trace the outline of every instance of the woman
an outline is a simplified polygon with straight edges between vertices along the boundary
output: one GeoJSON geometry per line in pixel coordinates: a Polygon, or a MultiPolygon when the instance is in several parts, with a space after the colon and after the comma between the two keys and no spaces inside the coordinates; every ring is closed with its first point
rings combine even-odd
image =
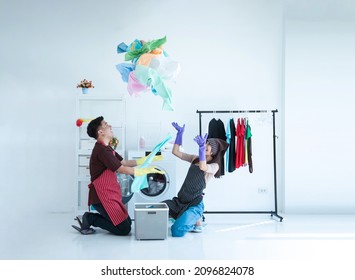
{"type": "Polygon", "coordinates": [[[202,232],[201,220],[204,210],[203,197],[206,184],[213,177],[219,178],[221,174],[221,168],[224,154],[229,145],[221,139],[213,138],[207,139],[207,134],[203,137],[199,135],[194,138],[199,147],[199,155],[192,155],[179,151],[182,144],[182,137],[184,132],[185,126],[180,127],[176,122],[171,123],[177,131],[177,135],[172,152],[175,156],[183,160],[191,163],[190,167],[183,184],[176,197],[170,200],[163,201],[169,206],[169,214],[175,221],[171,228],[173,237],[182,237],[189,231],[202,232]]]}

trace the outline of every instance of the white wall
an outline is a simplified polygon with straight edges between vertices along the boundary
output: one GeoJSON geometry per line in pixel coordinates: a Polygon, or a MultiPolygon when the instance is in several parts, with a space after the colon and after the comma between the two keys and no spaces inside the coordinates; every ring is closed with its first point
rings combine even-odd
{"type": "Polygon", "coordinates": [[[353,146],[353,140],[355,136],[353,111],[355,88],[355,23],[354,19],[355,11],[355,3],[350,1],[311,1],[302,6],[296,1],[288,1],[286,18],[285,95],[285,186],[285,196],[286,213],[355,213],[355,181],[353,160],[355,156],[355,150],[353,146]]]}
{"type": "MultiPolygon", "coordinates": [[[[135,1],[75,1],[15,0],[0,2],[0,25],[0,35],[3,39],[0,45],[1,77],[0,129],[2,133],[0,154],[1,186],[0,202],[5,209],[11,207],[15,214],[42,211],[73,211],[75,178],[75,99],[79,92],[75,84],[84,78],[93,80],[95,94],[125,95],[127,99],[128,148],[135,148],[137,141],[137,123],[143,120],[162,121],[162,134],[175,132],[169,124],[173,121],[186,124],[185,151],[196,152],[196,146],[192,139],[198,132],[198,117],[195,110],[236,109],[282,109],[282,65],[283,45],[282,0],[265,1],[261,0],[187,1],[149,1],[145,0],[135,1]],[[181,63],[182,70],[173,89],[174,112],[161,111],[162,99],[148,95],[135,99],[127,95],[126,87],[115,68],[116,64],[123,62],[123,56],[116,53],[116,45],[123,41],[129,43],[136,38],[149,40],[158,38],[166,34],[168,40],[165,46],[170,56],[181,63]]],[[[242,188],[244,178],[237,189],[227,189],[236,199],[227,207],[254,208],[263,203],[270,204],[268,200],[250,198],[242,188]]],[[[215,199],[216,195],[212,192],[207,201],[219,208],[224,208],[223,198],[215,199]]],[[[258,168],[255,176],[268,177],[270,169],[258,168]]],[[[185,175],[186,165],[178,165],[180,185],[185,175]]],[[[226,177],[218,184],[233,185],[235,179],[226,177]]],[[[262,140],[255,137],[255,145],[262,140]]],[[[209,188],[217,187],[215,182],[209,188]]]]}

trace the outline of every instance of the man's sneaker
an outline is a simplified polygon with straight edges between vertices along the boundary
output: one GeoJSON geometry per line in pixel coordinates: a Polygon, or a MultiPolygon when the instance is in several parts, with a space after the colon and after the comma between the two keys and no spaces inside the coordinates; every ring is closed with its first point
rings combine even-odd
{"type": "Polygon", "coordinates": [[[73,225],[71,226],[82,234],[85,235],[92,234],[96,231],[94,229],[90,227],[90,225],[87,220],[87,215],[90,213],[86,212],[82,217],[82,220],[80,220],[79,216],[78,216],[74,219],[78,221],[79,227],[73,225]]]}
{"type": "Polygon", "coordinates": [[[82,234],[85,235],[87,235],[95,233],[95,229],[91,228],[86,229],[82,229],[74,225],[71,226],[82,234]]]}
{"type": "Polygon", "coordinates": [[[87,216],[91,213],[87,212],[85,212],[82,217],[81,226],[81,228],[82,230],[89,229],[91,225],[89,223],[87,220],[87,216]]]}

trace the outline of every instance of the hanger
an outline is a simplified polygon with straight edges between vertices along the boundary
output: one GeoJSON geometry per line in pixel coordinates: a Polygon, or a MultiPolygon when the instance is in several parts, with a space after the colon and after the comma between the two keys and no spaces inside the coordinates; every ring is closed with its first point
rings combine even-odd
{"type": "MultiPolygon", "coordinates": [[[[214,118],[217,122],[220,118],[216,117],[218,118],[214,117],[214,118]]],[[[214,109],[213,114],[217,114],[217,111],[215,110],[214,109]]]]}

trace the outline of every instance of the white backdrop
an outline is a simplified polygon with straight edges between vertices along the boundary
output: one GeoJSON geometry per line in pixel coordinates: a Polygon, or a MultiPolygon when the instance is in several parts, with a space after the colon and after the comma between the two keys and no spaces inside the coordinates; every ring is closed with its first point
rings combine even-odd
{"type": "MultiPolygon", "coordinates": [[[[95,86],[91,94],[104,95],[125,95],[127,99],[127,148],[134,149],[137,144],[137,123],[142,121],[161,122],[162,134],[175,133],[170,124],[173,120],[186,125],[184,147],[187,152],[197,152],[196,145],[191,139],[198,133],[197,109],[269,109],[280,108],[282,77],[282,1],[264,1],[260,0],[246,1],[138,1],[66,1],[55,2],[42,0],[28,1],[15,0],[1,3],[1,26],[8,26],[0,31],[1,38],[6,38],[1,45],[1,84],[2,90],[1,115],[2,147],[1,154],[2,190],[1,201],[18,209],[46,211],[72,211],[74,202],[73,197],[75,181],[75,98],[79,91],[75,85],[84,78],[92,80],[95,86]],[[177,109],[173,112],[161,111],[162,99],[148,94],[139,98],[131,98],[114,65],[123,62],[123,55],[116,54],[116,47],[121,42],[129,43],[135,39],[151,40],[167,35],[165,47],[170,56],[180,62],[182,70],[173,89],[173,105],[177,109]]],[[[186,165],[180,165],[178,169],[178,186],[183,182],[186,165]]],[[[256,202],[246,200],[242,207],[254,207],[256,202]]],[[[223,208],[223,199],[218,198],[221,208],[223,208]]]]}
{"type": "Polygon", "coordinates": [[[300,4],[295,1],[289,1],[294,3],[288,7],[286,20],[285,95],[285,186],[285,196],[286,212],[291,213],[323,213],[342,214],[355,213],[355,181],[353,160],[355,156],[353,141],[355,134],[354,126],[355,80],[355,19],[355,1],[327,1],[321,2],[312,1],[303,7],[308,9],[294,8],[300,4]]]}
{"type": "MultiPolygon", "coordinates": [[[[183,148],[191,153],[197,149],[192,139],[198,132],[198,121],[196,110],[235,109],[280,109],[277,117],[279,186],[281,199],[286,188],[286,203],[292,212],[313,211],[355,211],[352,203],[354,179],[351,171],[353,151],[350,141],[353,137],[350,99],[353,87],[352,74],[354,35],[353,20],[341,25],[342,17],[337,14],[337,24],[322,24],[312,33],[301,35],[314,25],[310,19],[302,19],[305,24],[301,26],[286,12],[286,30],[283,25],[284,13],[282,0],[266,1],[262,0],[186,1],[141,0],[137,1],[75,1],[16,0],[0,2],[0,35],[3,39],[0,48],[1,69],[0,73],[1,95],[0,111],[1,147],[0,153],[1,187],[0,203],[6,209],[13,209],[13,215],[42,211],[72,211],[75,180],[75,100],[79,91],[75,85],[84,78],[94,80],[93,94],[126,95],[127,101],[128,149],[137,148],[137,123],[143,121],[160,122],[163,135],[174,132],[170,125],[172,121],[187,124],[183,148]],[[116,53],[117,44],[123,41],[128,43],[137,38],[151,40],[167,35],[168,40],[165,46],[170,56],[181,63],[182,70],[173,89],[174,112],[161,111],[162,99],[147,95],[135,99],[130,97],[114,65],[123,62],[123,56],[116,53]],[[323,118],[328,114],[317,114],[319,102],[333,109],[333,104],[346,109],[342,122],[332,121],[333,126],[341,124],[340,130],[351,135],[341,144],[350,156],[341,155],[341,164],[333,164],[322,173],[320,163],[326,161],[327,147],[314,154],[312,166],[326,176],[316,175],[311,185],[306,185],[308,165],[301,169],[294,168],[303,164],[295,147],[295,140],[302,131],[289,132],[300,115],[297,109],[307,103],[311,109],[301,117],[301,122],[306,122],[311,114],[318,117],[311,122],[322,132],[314,140],[318,142],[329,135],[328,127],[323,127],[323,118]],[[326,45],[325,57],[333,57],[326,66],[338,70],[335,76],[319,70],[318,85],[332,77],[333,91],[325,84],[306,92],[308,86],[300,87],[304,72],[314,76],[314,67],[297,67],[299,51],[311,42],[312,50],[307,57],[307,62],[317,62],[319,51],[326,45]],[[346,57],[340,60],[347,63],[345,68],[339,65],[338,48],[346,57]],[[325,43],[312,43],[310,39],[320,34],[325,43]],[[304,203],[305,191],[310,189],[313,200],[304,203]],[[338,183],[343,187],[340,193],[333,186],[338,183]],[[327,99],[320,92],[327,92],[332,95],[327,99]],[[284,51],[286,55],[286,67],[284,68],[284,51]],[[301,183],[294,179],[304,178],[301,183]]],[[[296,1],[287,1],[286,9],[307,14],[312,20],[312,11],[317,11],[317,6],[302,2],[308,9],[294,9],[296,1]]],[[[237,203],[236,208],[254,208],[261,204],[254,194],[237,203]]],[[[215,207],[223,207],[224,201],[211,195],[206,201],[215,207]]],[[[179,164],[178,169],[180,185],[187,166],[179,164]]],[[[216,183],[212,183],[207,190],[213,192],[216,183]]],[[[230,196],[238,197],[238,192],[231,191],[230,196]]],[[[324,65],[318,64],[316,70],[325,69],[324,65]]],[[[261,177],[268,176],[270,170],[265,170],[261,177]]],[[[226,177],[223,184],[234,183],[226,177]]],[[[324,18],[317,18],[312,21],[324,22],[324,18]]],[[[324,142],[326,146],[335,142],[324,142]]]]}

